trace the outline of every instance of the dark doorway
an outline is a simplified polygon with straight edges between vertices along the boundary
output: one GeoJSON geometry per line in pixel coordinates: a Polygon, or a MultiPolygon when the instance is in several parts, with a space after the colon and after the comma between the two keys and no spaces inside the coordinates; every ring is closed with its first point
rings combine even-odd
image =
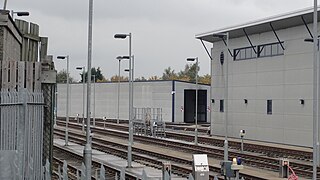
{"type": "MultiPolygon", "coordinates": [[[[189,123],[195,123],[195,106],[196,94],[196,90],[184,90],[184,122],[189,123]]],[[[205,122],[207,122],[207,90],[198,90],[198,123],[205,122]]]]}

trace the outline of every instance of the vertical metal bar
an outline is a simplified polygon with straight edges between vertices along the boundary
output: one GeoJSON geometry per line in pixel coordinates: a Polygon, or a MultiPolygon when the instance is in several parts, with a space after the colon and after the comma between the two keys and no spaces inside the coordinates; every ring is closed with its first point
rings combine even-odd
{"type": "Polygon", "coordinates": [[[82,107],[83,111],[82,116],[82,130],[84,133],[84,123],[85,119],[84,121],[85,113],[85,67],[83,67],[83,73],[82,77],[83,81],[83,103],[82,107]]]}
{"type": "Polygon", "coordinates": [[[92,157],[92,152],[90,138],[90,121],[91,117],[90,112],[90,108],[91,88],[91,80],[89,80],[89,78],[91,79],[91,64],[92,58],[91,60],[92,54],[92,29],[93,9],[93,0],[89,0],[89,18],[88,37],[88,70],[87,79],[88,77],[87,84],[87,118],[86,137],[86,143],[83,153],[84,151],[84,160],[86,167],[86,179],[89,180],[91,179],[91,175],[92,157]]]}
{"type": "Polygon", "coordinates": [[[195,121],[196,125],[195,130],[195,145],[198,145],[198,56],[196,59],[196,98],[195,102],[196,100],[195,105],[195,121]]]}
{"type": "Polygon", "coordinates": [[[313,35],[314,33],[313,40],[313,179],[317,179],[317,175],[318,153],[317,149],[318,137],[318,88],[317,82],[318,70],[318,62],[317,58],[318,42],[317,33],[318,35],[317,24],[318,26],[317,19],[317,0],[314,0],[314,4],[313,23],[313,35]]]}
{"type": "Polygon", "coordinates": [[[25,159],[24,155],[25,149],[26,151],[24,140],[25,142],[25,123],[27,120],[27,94],[26,89],[22,89],[21,92],[19,100],[20,101],[23,103],[21,110],[20,108],[20,113],[18,121],[18,136],[17,140],[18,142],[17,147],[19,159],[19,173],[22,179],[25,179],[24,173],[24,165],[25,159]]]}
{"type": "Polygon", "coordinates": [[[95,108],[96,101],[96,97],[95,99],[96,95],[96,77],[94,74],[93,76],[94,80],[93,78],[94,82],[93,99],[94,99],[93,102],[93,125],[95,128],[95,110],[96,106],[95,108]]]}
{"type": "Polygon", "coordinates": [[[66,125],[65,129],[66,127],[65,134],[65,146],[68,146],[68,132],[69,116],[69,107],[70,99],[69,95],[70,97],[69,82],[69,55],[66,56],[67,66],[67,93],[66,108],[66,125]]]}
{"type": "MultiPolygon", "coordinates": [[[[228,69],[229,59],[227,54],[226,57],[226,61],[225,66],[226,70],[225,77],[225,126],[225,133],[224,150],[224,161],[228,161],[228,69]]],[[[227,41],[226,46],[228,50],[229,48],[229,34],[228,31],[226,35],[227,41]]]]}
{"type": "Polygon", "coordinates": [[[119,120],[120,106],[120,71],[121,59],[118,59],[119,63],[118,74],[118,94],[117,94],[118,96],[117,99],[118,97],[117,102],[117,124],[119,124],[119,120]]]}
{"type": "Polygon", "coordinates": [[[128,150],[127,165],[130,169],[132,167],[131,162],[132,164],[132,145],[133,141],[132,122],[132,95],[133,97],[132,90],[132,64],[131,47],[131,41],[132,37],[130,32],[129,34],[129,123],[129,135],[128,150]]]}

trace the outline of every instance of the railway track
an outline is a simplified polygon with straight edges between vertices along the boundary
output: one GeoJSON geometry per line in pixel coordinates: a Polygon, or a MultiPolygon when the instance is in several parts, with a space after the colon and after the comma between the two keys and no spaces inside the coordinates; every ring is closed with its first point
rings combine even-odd
{"type": "MultiPolygon", "coordinates": [[[[218,147],[197,146],[191,143],[187,143],[176,141],[169,141],[166,139],[161,139],[157,138],[157,139],[151,137],[134,135],[134,141],[139,141],[145,143],[156,143],[162,146],[169,147],[192,153],[204,153],[209,155],[207,156],[218,159],[223,159],[223,149],[218,147]]],[[[241,153],[237,150],[231,149],[229,152],[229,157],[242,157],[245,164],[250,166],[255,167],[261,168],[274,171],[278,171],[279,167],[279,161],[277,158],[271,157],[256,153],[241,153]]],[[[290,165],[298,175],[305,177],[312,177],[312,164],[308,161],[290,161],[290,165]]],[[[92,128],[92,133],[98,133],[104,135],[121,137],[127,140],[128,134],[124,132],[114,131],[109,130],[107,131],[103,129],[99,128],[92,128]]],[[[68,126],[75,128],[80,128],[80,126],[76,124],[71,124],[68,126]]],[[[65,125],[62,122],[61,125],[65,125]]]]}
{"type": "MultiPolygon", "coordinates": [[[[297,160],[301,160],[308,161],[312,162],[312,157],[313,155],[311,151],[305,151],[292,149],[288,149],[279,147],[272,146],[272,147],[264,145],[245,142],[244,145],[244,151],[256,153],[263,154],[269,157],[280,158],[288,158],[297,160]]],[[[125,120],[122,120],[120,124],[116,124],[113,120],[107,120],[106,123],[101,119],[96,119],[96,126],[101,127],[107,127],[110,129],[114,129],[128,132],[128,127],[125,120]]],[[[210,145],[220,147],[224,147],[224,138],[214,137],[198,136],[198,143],[210,145]]],[[[194,140],[194,134],[189,134],[170,131],[166,131],[166,138],[175,139],[191,142],[195,141],[194,140]]],[[[241,149],[241,141],[234,141],[229,139],[228,142],[229,148],[239,150],[241,149]]],[[[174,124],[170,124],[169,122],[169,127],[176,129],[180,129],[174,124]]],[[[188,127],[189,130],[195,130],[191,127],[188,127]]],[[[76,120],[69,121],[76,123],[76,120]]],[[[201,128],[197,130],[201,133],[201,128]]],[[[166,129],[168,129],[168,125],[166,125],[166,129]]]]}
{"type": "MultiPolygon", "coordinates": [[[[54,161],[53,171],[55,172],[55,177],[58,177],[58,168],[59,164],[62,172],[63,162],[65,159],[68,163],[68,167],[67,165],[68,171],[68,178],[74,180],[72,179],[76,180],[77,178],[77,172],[78,170],[78,175],[81,175],[80,171],[83,160],[82,154],[78,154],[72,151],[62,148],[58,146],[54,145],[53,151],[54,155],[53,161],[54,161]]],[[[105,169],[105,177],[115,177],[117,173],[119,178],[120,176],[120,170],[108,166],[104,164],[103,165],[105,169]]],[[[93,173],[91,178],[92,180],[96,180],[95,173],[95,172],[99,172],[101,165],[101,163],[97,161],[93,160],[92,163],[92,173],[93,173]]],[[[125,176],[126,180],[135,180],[138,178],[133,175],[126,173],[125,176]]]]}
{"type": "MultiPolygon", "coordinates": [[[[151,151],[145,150],[141,148],[133,147],[133,160],[142,164],[156,168],[161,169],[162,163],[164,161],[171,161],[172,172],[178,175],[183,177],[187,177],[192,171],[191,164],[192,166],[192,160],[188,160],[181,158],[177,157],[173,155],[158,153],[151,151]]],[[[92,147],[101,151],[118,156],[123,158],[127,158],[127,145],[115,142],[110,141],[105,138],[100,138],[92,137],[92,147]]],[[[69,140],[79,144],[85,144],[85,138],[82,133],[69,132],[69,140]]],[[[265,178],[260,178],[255,176],[244,174],[240,174],[247,179],[261,180],[265,178]]],[[[220,167],[210,165],[210,172],[216,172],[216,174],[220,173],[220,167]]],[[[55,135],[64,138],[64,130],[59,129],[55,129],[55,135]]],[[[214,174],[210,173],[210,179],[214,179],[214,174]]],[[[221,176],[219,179],[223,179],[221,176]]]]}

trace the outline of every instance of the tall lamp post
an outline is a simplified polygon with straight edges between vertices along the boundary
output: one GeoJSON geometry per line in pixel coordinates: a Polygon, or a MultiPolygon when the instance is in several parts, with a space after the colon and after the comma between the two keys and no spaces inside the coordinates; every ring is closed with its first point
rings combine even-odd
{"type": "MultiPolygon", "coordinates": [[[[228,60],[229,54],[228,56],[229,48],[229,33],[227,32],[225,33],[221,33],[215,34],[212,36],[220,38],[224,40],[226,37],[226,41],[225,43],[227,51],[225,67],[226,71],[225,74],[225,109],[224,107],[225,115],[225,133],[224,150],[224,161],[228,161],[228,60]]],[[[224,59],[220,59],[220,61],[222,69],[223,69],[224,59]]],[[[212,127],[212,122],[211,125],[212,127]]]]}
{"type": "Polygon", "coordinates": [[[308,38],[303,41],[308,42],[312,42],[313,44],[313,178],[311,179],[317,179],[317,166],[319,166],[319,134],[319,117],[320,115],[318,110],[319,104],[319,100],[320,92],[318,89],[320,82],[320,78],[318,75],[319,71],[318,67],[319,67],[318,55],[319,47],[318,26],[317,9],[318,9],[317,4],[317,0],[314,0],[313,24],[313,38],[308,38]]]}
{"type": "Polygon", "coordinates": [[[317,0],[314,0],[314,4],[313,23],[313,67],[313,78],[314,76],[313,83],[313,179],[317,179],[317,166],[319,166],[319,136],[318,138],[319,132],[319,126],[318,128],[319,122],[319,112],[318,107],[319,109],[319,93],[318,95],[319,80],[320,80],[318,76],[319,71],[318,52],[318,48],[319,43],[318,38],[318,15],[317,17],[318,11],[318,7],[317,0]]]}
{"type": "Polygon", "coordinates": [[[129,74],[129,135],[128,150],[127,165],[130,169],[132,166],[132,151],[133,135],[132,118],[133,101],[132,86],[132,69],[131,64],[132,66],[131,57],[132,57],[131,52],[131,44],[132,34],[130,33],[128,34],[116,34],[115,33],[114,38],[119,39],[124,39],[127,37],[129,37],[129,68],[131,72],[129,74]]]}
{"type": "MultiPolygon", "coordinates": [[[[90,112],[90,108],[91,88],[91,81],[87,79],[87,119],[86,138],[86,143],[83,152],[84,161],[86,168],[86,178],[87,180],[91,180],[92,156],[92,150],[90,138],[90,118],[91,120],[90,112]]],[[[88,69],[88,73],[87,77],[91,79],[91,73],[92,53],[92,29],[93,9],[93,0],[89,0],[89,12],[88,31],[88,63],[87,67],[88,69]]]]}
{"type": "Polygon", "coordinates": [[[82,131],[84,131],[84,122],[85,106],[85,66],[81,66],[83,67],[76,67],[77,70],[82,70],[82,76],[83,92],[83,99],[82,110],[83,108],[82,117],[82,131]]]}
{"type": "Polygon", "coordinates": [[[66,122],[65,139],[65,146],[68,146],[68,131],[69,115],[69,92],[70,94],[69,85],[69,55],[65,56],[57,56],[57,59],[65,60],[66,58],[67,66],[67,92],[66,109],[66,122]]]}
{"type": "Polygon", "coordinates": [[[195,108],[195,126],[196,124],[195,131],[195,144],[198,145],[198,57],[194,57],[196,58],[187,58],[187,61],[196,61],[196,78],[195,76],[196,80],[196,93],[195,108]]]}

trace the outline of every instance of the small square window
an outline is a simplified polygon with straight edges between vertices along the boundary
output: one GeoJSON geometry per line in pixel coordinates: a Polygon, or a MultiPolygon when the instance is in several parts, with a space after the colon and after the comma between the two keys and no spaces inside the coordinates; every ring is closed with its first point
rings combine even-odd
{"type": "Polygon", "coordinates": [[[267,114],[272,114],[272,100],[267,100],[267,114]]]}
{"type": "Polygon", "coordinates": [[[224,112],[224,100],[220,100],[220,112],[224,112]]]}

